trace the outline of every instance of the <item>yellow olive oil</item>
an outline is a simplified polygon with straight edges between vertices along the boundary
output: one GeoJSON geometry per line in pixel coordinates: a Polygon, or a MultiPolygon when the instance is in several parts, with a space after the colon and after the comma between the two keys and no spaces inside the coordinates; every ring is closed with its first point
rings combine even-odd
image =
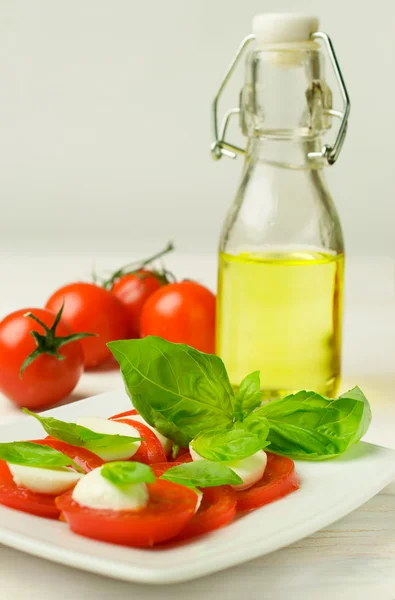
{"type": "Polygon", "coordinates": [[[309,389],[332,397],[336,392],[340,379],[342,302],[344,255],[304,250],[291,252],[245,253],[235,255],[220,253],[217,310],[217,354],[224,360],[232,385],[236,388],[247,374],[258,369],[261,373],[261,384],[264,398],[273,398],[304,389],[309,389]]]}

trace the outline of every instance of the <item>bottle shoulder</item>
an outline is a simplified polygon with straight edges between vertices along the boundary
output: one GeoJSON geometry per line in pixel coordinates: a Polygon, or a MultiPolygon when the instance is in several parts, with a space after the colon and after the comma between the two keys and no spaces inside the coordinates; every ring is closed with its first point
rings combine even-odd
{"type": "Polygon", "coordinates": [[[342,230],[338,214],[324,176],[323,169],[298,169],[286,168],[260,160],[246,160],[239,186],[224,223],[219,249],[224,252],[236,253],[246,248],[293,247],[312,247],[337,253],[342,253],[344,249],[342,230]]]}

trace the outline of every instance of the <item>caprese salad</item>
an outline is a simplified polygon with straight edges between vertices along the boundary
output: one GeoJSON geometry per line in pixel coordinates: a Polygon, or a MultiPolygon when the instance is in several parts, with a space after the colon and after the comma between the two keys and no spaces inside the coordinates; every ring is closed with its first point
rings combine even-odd
{"type": "Polygon", "coordinates": [[[368,429],[371,418],[369,402],[357,387],[333,400],[305,390],[261,406],[259,372],[246,376],[236,393],[232,389],[223,363],[217,356],[205,354],[182,344],[173,344],[155,336],[142,339],[113,342],[108,345],[120,365],[127,392],[133,400],[134,409],[104,418],[84,416],[71,423],[25,411],[40,422],[47,435],[45,439],[0,444],[0,504],[42,517],[60,519],[66,522],[74,533],[106,542],[137,547],[149,547],[162,542],[185,540],[211,531],[231,522],[237,513],[252,510],[274,501],[298,489],[300,483],[292,459],[322,460],[336,457],[358,442],[368,429]]]}

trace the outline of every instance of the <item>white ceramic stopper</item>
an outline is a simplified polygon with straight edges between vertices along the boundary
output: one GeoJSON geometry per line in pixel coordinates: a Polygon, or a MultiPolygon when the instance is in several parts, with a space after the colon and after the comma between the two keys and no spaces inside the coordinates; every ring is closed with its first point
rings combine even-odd
{"type": "Polygon", "coordinates": [[[253,18],[252,25],[252,30],[256,37],[258,44],[276,44],[305,42],[309,40],[311,33],[318,31],[319,25],[318,17],[299,14],[287,13],[267,13],[258,15],[253,18]]]}

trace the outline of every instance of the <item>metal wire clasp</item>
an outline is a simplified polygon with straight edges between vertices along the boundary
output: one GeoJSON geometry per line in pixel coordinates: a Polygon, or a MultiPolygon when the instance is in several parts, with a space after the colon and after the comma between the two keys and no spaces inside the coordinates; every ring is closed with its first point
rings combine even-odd
{"type": "Polygon", "coordinates": [[[255,34],[250,34],[242,41],[234,57],[225,74],[212,104],[212,122],[213,136],[214,140],[211,146],[212,155],[215,160],[219,160],[224,155],[231,158],[236,158],[238,154],[245,154],[245,150],[228,142],[224,139],[229,119],[235,114],[239,114],[240,110],[239,108],[230,109],[225,115],[221,124],[220,133],[218,130],[218,101],[224,89],[240,59],[244,51],[251,41],[255,40],[255,34]]]}
{"type": "Polygon", "coordinates": [[[324,42],[340,89],[344,105],[343,112],[337,111],[329,111],[332,115],[341,118],[340,126],[333,147],[327,144],[323,146],[322,151],[317,153],[312,152],[307,155],[311,159],[315,159],[318,157],[324,158],[329,165],[333,165],[336,161],[340,153],[345,138],[351,105],[348,93],[340,67],[331,40],[327,34],[323,32],[316,32],[310,35],[313,40],[320,39],[324,42]]]}
{"type": "MultiPolygon", "coordinates": [[[[212,104],[212,118],[213,142],[211,146],[212,155],[215,160],[219,160],[224,155],[233,159],[237,157],[237,154],[245,154],[245,149],[239,147],[225,140],[225,136],[228,124],[231,117],[240,113],[240,108],[232,108],[226,112],[219,128],[218,127],[218,102],[223,91],[240,59],[246,48],[255,38],[255,34],[249,34],[241,43],[221,82],[212,104]]],[[[327,34],[323,32],[316,32],[311,35],[311,39],[315,40],[319,39],[324,41],[339,86],[344,104],[343,112],[335,110],[328,110],[328,114],[341,119],[339,130],[333,146],[325,144],[320,152],[310,152],[307,156],[311,159],[324,158],[328,165],[333,165],[336,161],[340,153],[346,135],[348,119],[351,105],[348,93],[332,42],[327,34]]]]}

